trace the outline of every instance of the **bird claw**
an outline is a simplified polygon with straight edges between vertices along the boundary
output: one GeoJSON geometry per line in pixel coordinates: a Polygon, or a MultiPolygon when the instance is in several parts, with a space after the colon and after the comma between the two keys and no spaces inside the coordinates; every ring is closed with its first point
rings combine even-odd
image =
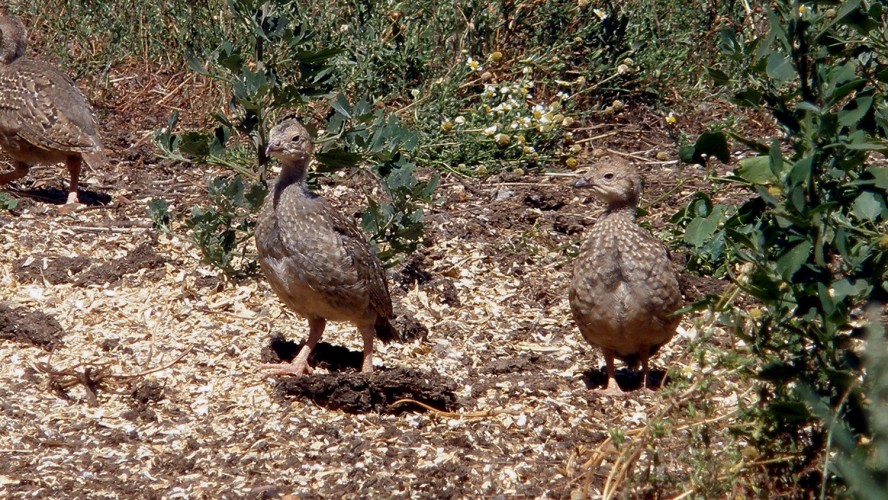
{"type": "Polygon", "coordinates": [[[267,378],[285,376],[295,376],[310,375],[313,371],[310,366],[306,363],[297,364],[293,363],[279,363],[277,364],[264,364],[260,366],[262,378],[267,378]]]}
{"type": "Polygon", "coordinates": [[[600,395],[605,396],[616,397],[626,395],[619,387],[615,380],[611,380],[606,388],[602,389],[598,389],[594,392],[596,392],[600,395]]]}

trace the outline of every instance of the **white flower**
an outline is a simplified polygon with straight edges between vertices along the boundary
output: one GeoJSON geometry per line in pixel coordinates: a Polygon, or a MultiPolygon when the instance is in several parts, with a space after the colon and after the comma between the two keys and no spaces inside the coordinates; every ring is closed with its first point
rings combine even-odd
{"type": "Polygon", "coordinates": [[[522,72],[526,75],[532,73],[532,68],[528,66],[524,66],[526,67],[523,67],[522,72]]]}
{"type": "Polygon", "coordinates": [[[484,69],[483,68],[480,63],[471,57],[468,57],[467,61],[466,63],[468,67],[474,71],[481,71],[484,69]]]}
{"type": "Polygon", "coordinates": [[[454,123],[458,124],[456,125],[461,125],[465,124],[466,119],[462,116],[458,116],[454,119],[454,123]]]}
{"type": "Polygon", "coordinates": [[[488,98],[493,97],[496,93],[496,89],[493,85],[487,84],[484,89],[483,96],[488,98]]]}
{"type": "Polygon", "coordinates": [[[559,91],[556,95],[559,99],[564,100],[568,99],[569,98],[569,94],[563,91],[559,91]]]}
{"type": "Polygon", "coordinates": [[[491,126],[485,129],[484,129],[483,133],[487,136],[492,136],[496,133],[497,129],[497,125],[495,124],[491,126]]]}
{"type": "Polygon", "coordinates": [[[608,16],[606,12],[601,9],[595,8],[594,10],[593,8],[593,13],[602,21],[606,19],[608,16]]]}
{"type": "Polygon", "coordinates": [[[421,92],[417,89],[412,89],[411,91],[411,95],[412,95],[414,99],[419,97],[420,93],[421,92]]]}
{"type": "Polygon", "coordinates": [[[504,95],[505,95],[509,94],[511,90],[509,86],[504,86],[500,88],[500,93],[504,95]]]}
{"type": "Polygon", "coordinates": [[[623,75],[628,73],[632,70],[631,69],[628,65],[624,64],[620,64],[617,69],[617,73],[620,75],[623,75]]]}

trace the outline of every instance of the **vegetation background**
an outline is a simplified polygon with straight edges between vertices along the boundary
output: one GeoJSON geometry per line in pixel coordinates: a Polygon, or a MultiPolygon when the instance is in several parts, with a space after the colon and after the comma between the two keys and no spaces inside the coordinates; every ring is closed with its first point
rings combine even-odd
{"type": "MultiPolygon", "coordinates": [[[[715,394],[699,383],[693,400],[670,406],[651,422],[644,438],[629,439],[616,428],[611,437],[631,459],[621,485],[627,492],[643,481],[652,492],[678,491],[670,478],[650,474],[658,443],[685,440],[687,469],[698,494],[705,497],[739,492],[756,496],[888,496],[885,406],[888,388],[884,338],[888,204],[885,159],[888,114],[883,93],[888,82],[888,27],[882,1],[815,2],[526,0],[445,2],[433,0],[372,2],[349,0],[330,3],[252,0],[57,2],[39,1],[9,3],[8,12],[27,18],[35,53],[56,62],[87,89],[102,114],[110,70],[179,75],[191,106],[173,114],[151,134],[158,158],[219,168],[202,203],[173,212],[161,197],[146,206],[159,229],[185,235],[233,282],[256,276],[255,258],[248,246],[253,216],[263,200],[269,176],[264,147],[269,127],[282,117],[298,114],[316,134],[319,145],[317,176],[365,176],[369,185],[361,221],[388,266],[399,266],[423,241],[423,220],[442,176],[470,183],[494,176],[576,172],[607,152],[596,146],[599,125],[626,111],[643,110],[653,126],[667,131],[675,147],[656,153],[656,160],[704,164],[712,191],[696,193],[686,205],[674,207],[674,231],[667,236],[674,251],[688,254],[688,272],[720,277],[730,286],[688,307],[704,326],[725,328],[744,341],[720,350],[701,339],[693,354],[725,368],[760,394],[759,404],[740,410],[730,428],[713,421],[678,436],[686,422],[705,422],[715,394]],[[712,201],[728,192],[734,203],[712,201]],[[728,444],[714,453],[712,441],[728,444]]],[[[665,399],[689,388],[678,382],[662,394],[665,399]]]]}

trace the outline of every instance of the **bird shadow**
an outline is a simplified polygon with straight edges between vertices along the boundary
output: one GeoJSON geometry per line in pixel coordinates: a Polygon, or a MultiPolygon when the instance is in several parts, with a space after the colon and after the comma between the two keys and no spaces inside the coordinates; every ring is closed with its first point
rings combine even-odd
{"type": "MultiPolygon", "coordinates": [[[[65,205],[67,202],[68,191],[63,189],[51,187],[43,187],[24,190],[18,189],[11,189],[9,190],[23,196],[36,200],[56,205],[65,205]]],[[[102,206],[110,204],[113,198],[107,194],[81,189],[78,192],[78,197],[81,204],[88,206],[102,206]]]]}
{"type": "MultiPolygon", "coordinates": [[[[454,380],[432,371],[410,368],[381,368],[368,373],[359,373],[363,358],[362,353],[319,341],[309,359],[309,366],[326,369],[331,373],[317,373],[307,376],[283,377],[276,384],[276,393],[284,397],[311,401],[321,407],[356,414],[375,412],[379,413],[400,414],[405,412],[450,411],[456,409],[457,401],[456,395],[457,385],[454,380]]],[[[282,336],[276,335],[262,351],[262,362],[291,362],[304,344],[285,340],[282,336]]]]}
{"type": "MultiPolygon", "coordinates": [[[[640,370],[632,370],[625,368],[620,368],[615,371],[615,379],[621,391],[626,392],[635,391],[642,388],[642,378],[640,370]]],[[[605,367],[599,368],[591,368],[582,372],[581,378],[587,389],[594,390],[607,388],[608,379],[605,367]]],[[[656,369],[651,369],[649,373],[647,388],[653,390],[660,389],[670,382],[666,370],[656,369]]]]}
{"type": "MultiPolygon", "coordinates": [[[[331,372],[360,371],[363,361],[362,352],[324,342],[318,342],[308,359],[308,364],[313,368],[320,368],[331,372]]],[[[262,350],[261,359],[264,363],[290,363],[297,355],[305,343],[286,340],[282,335],[273,335],[268,346],[262,350]]]]}

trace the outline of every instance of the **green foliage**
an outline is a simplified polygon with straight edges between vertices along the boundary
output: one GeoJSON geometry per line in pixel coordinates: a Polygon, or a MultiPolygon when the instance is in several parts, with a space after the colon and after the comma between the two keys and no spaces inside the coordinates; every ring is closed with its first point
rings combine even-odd
{"type": "Polygon", "coordinates": [[[14,209],[18,206],[18,200],[7,195],[7,194],[0,192],[0,209],[10,211],[14,209]]]}
{"type": "Polygon", "coordinates": [[[152,199],[148,204],[148,212],[154,224],[155,228],[160,229],[169,230],[172,218],[169,212],[169,205],[167,201],[163,199],[152,199]]]}
{"type": "MultiPolygon", "coordinates": [[[[155,132],[154,141],[167,157],[179,161],[207,163],[222,166],[235,172],[233,177],[217,178],[210,183],[211,206],[193,208],[186,224],[206,260],[231,275],[240,275],[255,268],[254,263],[247,262],[246,268],[234,267],[235,255],[252,233],[252,217],[261,206],[266,190],[267,135],[272,122],[286,110],[309,103],[312,98],[328,97],[335,70],[330,60],[342,51],[323,47],[299,19],[298,1],[230,0],[228,4],[237,29],[202,61],[191,52],[187,56],[189,67],[200,74],[214,78],[231,90],[228,112],[212,114],[218,125],[211,131],[188,131],[176,133],[178,113],[172,114],[166,127],[155,132]],[[251,138],[246,149],[233,138],[244,136],[251,138]],[[250,42],[238,45],[230,40],[246,40],[250,42]],[[252,152],[254,160],[247,158],[246,151],[252,152]]],[[[338,95],[329,102],[331,110],[323,135],[317,138],[319,171],[330,172],[341,168],[368,165],[379,180],[388,198],[384,200],[368,199],[369,206],[362,216],[363,227],[369,231],[383,261],[390,265],[417,247],[422,237],[422,204],[430,202],[438,177],[422,183],[414,176],[415,164],[408,159],[418,143],[418,135],[404,127],[398,119],[370,106],[367,100],[362,100],[353,108],[344,96],[338,95]]]]}
{"type": "Polygon", "coordinates": [[[296,23],[297,9],[295,1],[227,0],[229,11],[235,22],[234,28],[215,49],[205,56],[206,62],[189,49],[186,57],[189,68],[196,73],[216,79],[231,91],[228,113],[213,115],[222,130],[209,134],[189,136],[184,144],[189,144],[192,153],[210,155],[214,146],[225,148],[226,140],[233,130],[250,137],[258,165],[263,167],[267,160],[265,152],[269,122],[278,112],[307,102],[310,97],[326,96],[331,90],[330,80],[333,69],[329,61],[339,50],[320,47],[314,36],[304,24],[296,23]],[[236,43],[229,40],[247,40],[243,43],[236,43]]]}
{"type": "MultiPolygon", "coordinates": [[[[873,29],[885,22],[881,5],[853,0],[831,9],[816,3],[777,4],[777,10],[767,12],[768,34],[746,41],[743,34],[724,30],[721,45],[733,61],[745,64],[747,71],[721,81],[733,84],[735,102],[742,105],[767,107],[789,138],[790,152],[785,154],[776,138],[768,146],[743,139],[761,155],[742,162],[729,179],[751,195],[741,206],[714,206],[705,195],[699,195],[675,219],[686,224],[685,243],[692,249],[691,268],[730,275],[738,286],[763,306],[762,311],[734,311],[731,325],[745,324],[745,339],[759,362],[757,375],[767,389],[763,391],[762,428],[758,443],[765,449],[798,452],[797,466],[822,450],[825,423],[811,409],[818,406],[830,409],[857,439],[872,433],[864,415],[864,398],[858,382],[862,376],[861,363],[849,343],[854,313],[870,302],[884,302],[888,292],[888,250],[885,234],[888,223],[886,168],[873,165],[870,153],[888,151],[888,108],[882,91],[887,64],[877,55],[886,53],[885,32],[873,29]],[[817,432],[811,433],[811,423],[818,423],[817,432]]],[[[721,141],[698,141],[690,157],[719,156],[721,141]]]]}
{"type": "Polygon", "coordinates": [[[195,206],[185,222],[197,247],[200,249],[205,261],[221,269],[227,276],[238,277],[250,275],[258,269],[257,262],[246,253],[246,240],[252,237],[253,224],[251,215],[258,211],[267,193],[267,187],[262,183],[245,183],[242,177],[236,175],[228,179],[216,178],[210,181],[208,191],[211,205],[207,207],[195,206]]]}
{"type": "Polygon", "coordinates": [[[433,194],[438,182],[438,175],[427,181],[419,181],[415,175],[416,165],[410,160],[419,140],[418,133],[407,128],[393,115],[386,115],[381,109],[373,110],[367,100],[361,100],[352,106],[344,96],[338,95],[330,104],[334,111],[327,121],[326,127],[327,137],[318,141],[323,146],[316,156],[325,171],[356,163],[369,165],[373,173],[378,177],[387,196],[385,200],[378,200],[368,195],[368,206],[362,215],[362,227],[368,232],[381,260],[388,265],[394,265],[404,256],[413,252],[422,241],[423,229],[423,206],[431,202],[433,194]]]}
{"type": "Polygon", "coordinates": [[[866,412],[867,421],[871,434],[866,440],[859,440],[853,431],[844,426],[842,421],[830,408],[813,401],[814,410],[826,421],[831,421],[832,425],[830,429],[831,441],[840,453],[835,463],[827,463],[836,474],[844,478],[851,493],[859,498],[888,498],[888,415],[884,410],[888,402],[888,345],[885,338],[885,325],[879,322],[878,311],[872,311],[873,315],[869,330],[865,352],[864,367],[866,375],[862,385],[862,389],[867,401],[866,412]]]}

